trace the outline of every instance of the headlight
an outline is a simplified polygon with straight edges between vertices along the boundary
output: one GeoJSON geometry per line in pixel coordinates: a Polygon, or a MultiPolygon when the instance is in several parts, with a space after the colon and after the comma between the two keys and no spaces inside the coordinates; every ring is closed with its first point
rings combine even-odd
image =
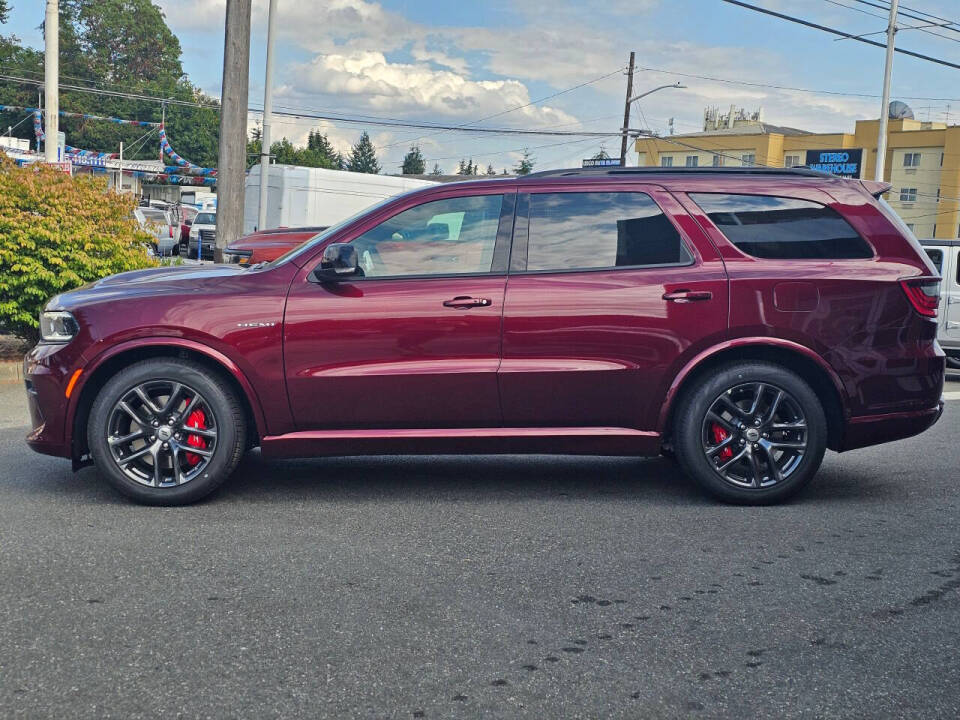
{"type": "Polygon", "coordinates": [[[78,324],[74,318],[69,312],[61,311],[43,311],[40,316],[40,333],[42,341],[54,343],[67,343],[76,335],[79,330],[78,324]]]}
{"type": "Polygon", "coordinates": [[[250,262],[252,251],[246,251],[232,250],[228,248],[224,251],[223,256],[224,262],[228,263],[246,265],[250,262]]]}

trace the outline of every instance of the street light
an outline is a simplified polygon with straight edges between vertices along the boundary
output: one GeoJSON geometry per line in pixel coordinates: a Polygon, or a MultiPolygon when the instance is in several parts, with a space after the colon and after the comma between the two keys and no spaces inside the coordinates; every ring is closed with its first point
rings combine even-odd
{"type": "Polygon", "coordinates": [[[634,102],[655,92],[665,89],[673,88],[674,89],[685,89],[686,87],[679,82],[659,86],[632,97],[628,97],[625,104],[625,120],[624,127],[620,129],[622,130],[621,157],[621,166],[626,166],[626,147],[627,143],[629,118],[630,108],[634,102]]]}
{"type": "Polygon", "coordinates": [[[682,85],[679,81],[675,83],[659,86],[631,98],[626,102],[631,103],[637,100],[660,90],[671,88],[678,89],[686,89],[687,86],[682,85]]]}

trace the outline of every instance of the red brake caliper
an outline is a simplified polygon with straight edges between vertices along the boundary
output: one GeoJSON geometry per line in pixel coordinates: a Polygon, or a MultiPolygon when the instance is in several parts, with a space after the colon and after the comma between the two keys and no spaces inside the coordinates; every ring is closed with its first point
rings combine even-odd
{"type": "MultiPolygon", "coordinates": [[[[184,426],[202,429],[206,429],[206,423],[205,415],[201,409],[192,410],[184,426]]],[[[203,449],[207,448],[207,443],[205,439],[197,435],[187,435],[186,444],[192,447],[203,449]]],[[[185,459],[190,466],[196,466],[200,461],[202,456],[193,453],[186,452],[185,459]]]]}
{"type": "MultiPolygon", "coordinates": [[[[711,433],[713,442],[718,445],[724,441],[729,437],[729,432],[716,422],[711,425],[711,433]]],[[[727,446],[721,450],[718,456],[721,461],[726,461],[733,457],[733,451],[731,447],[727,446]]]]}

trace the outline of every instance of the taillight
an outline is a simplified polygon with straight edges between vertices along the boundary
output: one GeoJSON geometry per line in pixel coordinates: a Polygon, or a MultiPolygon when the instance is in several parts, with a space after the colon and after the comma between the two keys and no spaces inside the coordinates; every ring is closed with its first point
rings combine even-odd
{"type": "Polygon", "coordinates": [[[940,298],[940,278],[920,277],[919,278],[901,279],[900,284],[914,309],[921,315],[927,317],[936,317],[940,298]]]}

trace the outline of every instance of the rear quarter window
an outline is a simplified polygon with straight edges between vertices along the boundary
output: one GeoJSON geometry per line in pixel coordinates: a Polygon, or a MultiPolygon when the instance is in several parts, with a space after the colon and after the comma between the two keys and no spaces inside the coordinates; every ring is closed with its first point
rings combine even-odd
{"type": "Polygon", "coordinates": [[[936,268],[938,273],[942,275],[944,254],[942,250],[938,249],[926,249],[925,251],[936,268]]]}
{"type": "Polygon", "coordinates": [[[690,194],[691,199],[699,205],[728,240],[745,253],[758,258],[815,260],[824,259],[849,259],[872,258],[874,253],[869,245],[840,214],[831,208],[815,202],[793,198],[758,195],[744,195],[709,193],[690,194]]]}

